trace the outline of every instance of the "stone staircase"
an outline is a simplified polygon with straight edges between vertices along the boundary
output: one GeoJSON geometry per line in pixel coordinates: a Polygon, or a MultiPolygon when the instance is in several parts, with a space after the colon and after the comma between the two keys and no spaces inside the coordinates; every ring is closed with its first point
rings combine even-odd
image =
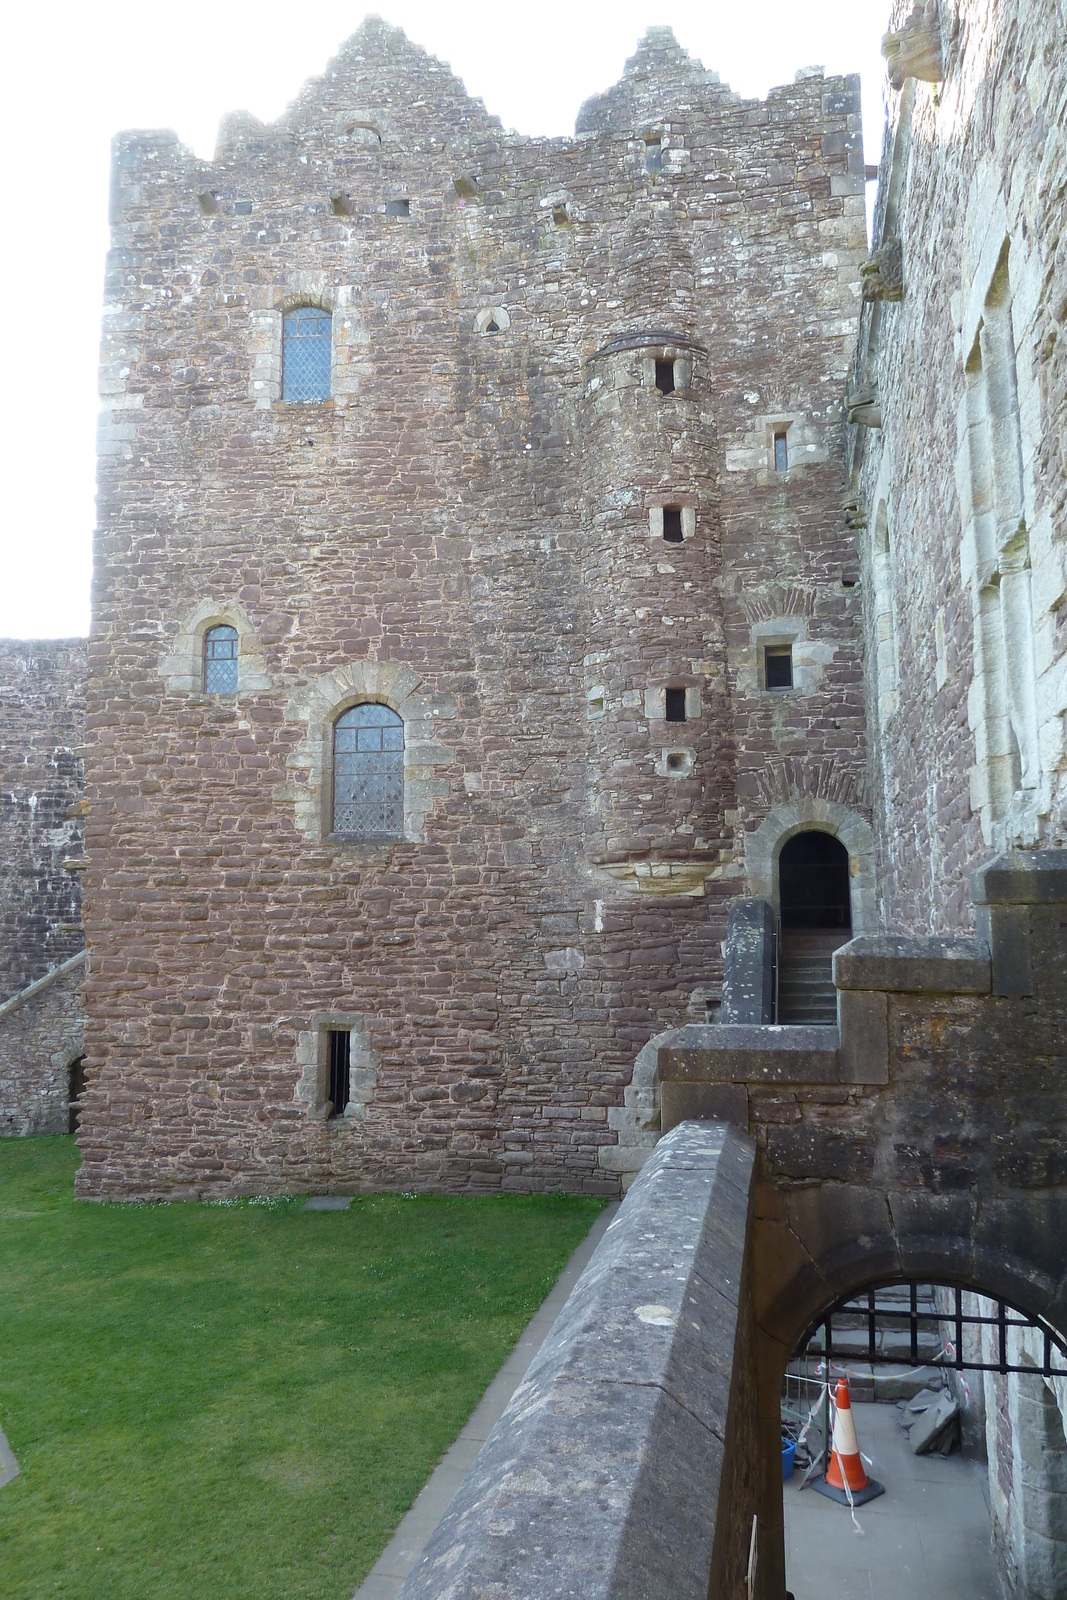
{"type": "Polygon", "coordinates": [[[834,951],[852,936],[847,932],[835,929],[812,931],[783,930],[780,936],[778,964],[778,1021],[783,1024],[800,1025],[834,1025],[837,1020],[836,993],[832,978],[832,958],[834,951]]]}

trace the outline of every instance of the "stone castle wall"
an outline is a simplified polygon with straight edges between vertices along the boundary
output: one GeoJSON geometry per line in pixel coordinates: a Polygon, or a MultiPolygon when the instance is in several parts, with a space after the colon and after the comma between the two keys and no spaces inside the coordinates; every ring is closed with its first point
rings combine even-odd
{"type": "Polygon", "coordinates": [[[69,868],[83,857],[82,826],[78,808],[81,793],[86,647],[84,640],[0,640],[0,1004],[82,948],[80,877],[69,868]]]}
{"type": "Polygon", "coordinates": [[[82,830],[82,745],[84,740],[86,641],[76,640],[0,640],[0,1135],[68,1131],[71,1063],[81,1054],[81,967],[78,963],[39,992],[24,992],[75,959],[84,946],[81,918],[81,869],[85,866],[82,830]]]}
{"type": "Polygon", "coordinates": [[[116,143],[102,375],[104,400],[89,697],[88,1084],[82,1123],[81,1193],[189,1193],[393,1184],[614,1189],[615,1120],[640,1047],[717,997],[728,900],[744,888],[744,839],[782,800],[866,811],[860,621],[853,538],[842,517],[844,424],[839,399],[853,348],[864,230],[858,81],[807,75],[759,103],[740,100],[654,29],[615,90],[584,107],[574,140],[527,140],[502,131],[444,68],[383,24],[370,20],[276,126],[229,118],[214,163],[199,162],[167,133],[124,134],[116,143]],[[384,700],[405,718],[405,839],[361,844],[328,833],[332,721],[362,699],[384,700]],[[332,397],[321,405],[280,403],[281,312],[310,301],[333,313],[332,397]],[[351,1116],[325,1118],[322,1029],[351,1027],[361,1090],[351,1116]],[[225,621],[240,632],[240,692],[227,699],[200,692],[203,631],[225,621]],[[760,675],[764,643],[793,646],[795,689],[768,693],[760,675]],[[667,687],[685,690],[685,725],[665,721],[667,687]],[[676,392],[655,390],[655,359],[675,360],[676,392]],[[663,506],[681,507],[683,541],[663,540],[663,506]],[[789,471],[774,472],[774,431],[788,430],[789,471]]]}
{"type": "MultiPolygon", "coordinates": [[[[1067,236],[1062,228],[1067,162],[1063,0],[966,0],[928,7],[912,30],[940,54],[941,83],[908,77],[889,95],[889,123],[881,172],[875,249],[900,240],[903,297],[874,300],[866,309],[853,388],[874,383],[876,423],[854,431],[854,466],[866,528],[860,538],[868,606],[867,660],[872,770],[886,920],[890,926],[937,932],[971,925],[966,874],[996,848],[1063,845],[1067,831],[1065,494],[1063,440],[1067,426],[1067,236]]],[[[910,7],[898,6],[891,25],[902,29],[910,7]]]]}

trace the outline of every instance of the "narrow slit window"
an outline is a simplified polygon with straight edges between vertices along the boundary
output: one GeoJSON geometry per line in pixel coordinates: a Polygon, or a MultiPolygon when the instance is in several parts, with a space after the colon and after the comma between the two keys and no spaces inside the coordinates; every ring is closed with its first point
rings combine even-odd
{"type": "Polygon", "coordinates": [[[659,137],[645,139],[645,167],[646,173],[659,173],[662,169],[662,145],[659,137]]]}
{"type": "Polygon", "coordinates": [[[793,687],[793,670],[791,646],[780,646],[766,647],[764,656],[765,678],[765,687],[769,690],[793,687]]]}
{"type": "Polygon", "coordinates": [[[329,1047],[329,1099],[331,1103],[330,1118],[342,1116],[349,1101],[350,1090],[351,1039],[349,1030],[330,1030],[328,1035],[329,1047]]]}
{"type": "Polygon", "coordinates": [[[675,391],[675,360],[661,360],[657,359],[655,363],[655,386],[662,395],[669,395],[675,391]]]}
{"type": "Polygon", "coordinates": [[[238,686],[238,635],[236,629],[228,625],[211,628],[205,636],[204,655],[204,691],[210,694],[236,694],[238,686]]]}
{"type": "Polygon", "coordinates": [[[676,723],[684,723],[686,719],[686,692],[684,687],[668,687],[665,691],[665,716],[667,722],[676,723]]]}
{"type": "Polygon", "coordinates": [[[292,403],[322,401],[330,397],[331,381],[332,318],[330,313],[317,307],[303,305],[285,313],[283,324],[283,375],[282,402],[292,403]]]}
{"type": "Polygon", "coordinates": [[[775,431],[773,438],[774,452],[774,471],[783,473],[788,470],[788,455],[787,434],[785,430],[775,431]]]}
{"type": "Polygon", "coordinates": [[[663,537],[666,542],[683,543],[682,512],[681,506],[664,506],[663,511],[663,537]]]}

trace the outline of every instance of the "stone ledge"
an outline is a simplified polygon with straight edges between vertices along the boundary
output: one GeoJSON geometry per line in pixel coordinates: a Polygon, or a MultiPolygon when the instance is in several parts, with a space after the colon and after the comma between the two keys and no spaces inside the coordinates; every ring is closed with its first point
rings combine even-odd
{"type": "Polygon", "coordinates": [[[737,1340],[743,1335],[746,1304],[742,1291],[753,1181],[754,1146],[723,1125],[686,1123],[664,1138],[637,1180],[402,1590],[398,1600],[443,1600],[443,1596],[507,1596],[514,1600],[580,1595],[586,1600],[635,1600],[653,1593],[702,1600],[711,1592],[736,1593],[743,1575],[727,1571],[731,1513],[719,1516],[719,1486],[728,1506],[741,1452],[755,1448],[733,1396],[737,1340]]]}
{"type": "Polygon", "coordinates": [[[881,934],[859,936],[837,950],[833,958],[833,979],[838,990],[879,990],[887,992],[948,993],[989,993],[991,986],[990,952],[985,942],[978,939],[954,939],[930,937],[902,937],[881,934]]]}
{"type": "Polygon", "coordinates": [[[768,1025],[691,1025],[672,1031],[658,1048],[660,1081],[778,1082],[835,1083],[840,1080],[839,1061],[840,1038],[837,1027],[768,1025]]]}
{"type": "Polygon", "coordinates": [[[1042,904],[1067,903],[1067,850],[1008,852],[994,858],[971,875],[972,899],[976,905],[1011,904],[1042,904]]]}

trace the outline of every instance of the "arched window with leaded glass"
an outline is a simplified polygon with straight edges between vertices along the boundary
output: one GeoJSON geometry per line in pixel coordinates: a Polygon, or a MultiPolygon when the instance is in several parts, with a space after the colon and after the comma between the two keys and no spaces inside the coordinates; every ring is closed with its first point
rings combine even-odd
{"type": "Polygon", "coordinates": [[[330,312],[308,305],[301,305],[284,313],[283,321],[282,401],[287,402],[311,402],[329,399],[331,391],[332,318],[330,312]]]}
{"type": "Polygon", "coordinates": [[[233,626],[221,625],[208,629],[204,641],[204,689],[206,693],[233,694],[238,690],[238,632],[233,626]]]}
{"type": "Polygon", "coordinates": [[[388,706],[378,703],[364,703],[349,708],[334,723],[333,802],[333,833],[355,838],[402,838],[404,830],[404,720],[388,706]]]}

